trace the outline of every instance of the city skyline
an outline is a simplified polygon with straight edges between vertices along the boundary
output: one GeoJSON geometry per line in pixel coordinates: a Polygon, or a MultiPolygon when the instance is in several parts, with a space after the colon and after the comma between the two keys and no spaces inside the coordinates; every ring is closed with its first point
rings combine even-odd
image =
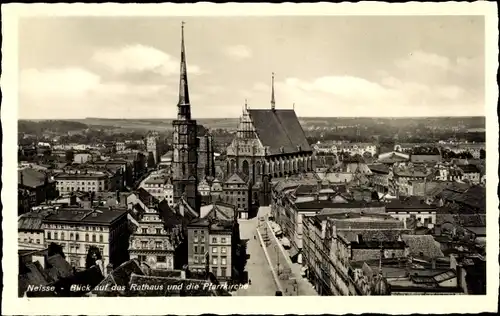
{"type": "Polygon", "coordinates": [[[193,116],[197,118],[238,117],[247,98],[249,108],[270,108],[272,71],[276,73],[276,108],[295,108],[299,117],[388,117],[484,116],[484,18],[475,16],[354,17],[334,16],[330,17],[272,17],[212,18],[208,17],[132,18],[117,17],[25,18],[20,20],[19,37],[19,119],[80,119],[88,117],[138,119],[175,117],[178,88],[180,27],[181,21],[186,21],[186,49],[193,116]],[[466,43],[460,40],[464,34],[472,40],[466,43]],[[313,47],[313,52],[302,46],[313,47]]]}

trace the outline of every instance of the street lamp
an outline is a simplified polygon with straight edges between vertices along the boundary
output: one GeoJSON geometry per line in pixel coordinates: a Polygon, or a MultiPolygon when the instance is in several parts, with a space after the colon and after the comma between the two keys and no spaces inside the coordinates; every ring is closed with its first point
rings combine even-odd
{"type": "Polygon", "coordinates": [[[276,245],[275,248],[277,260],[277,273],[279,277],[280,274],[280,264],[279,260],[278,245],[276,245]]]}

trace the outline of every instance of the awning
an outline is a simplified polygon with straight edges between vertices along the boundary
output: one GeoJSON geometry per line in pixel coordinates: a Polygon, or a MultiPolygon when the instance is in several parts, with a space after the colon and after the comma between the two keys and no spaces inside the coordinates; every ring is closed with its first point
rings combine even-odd
{"type": "Polygon", "coordinates": [[[287,239],[289,238],[283,237],[281,241],[281,243],[282,243],[284,247],[290,247],[290,241],[287,239]]]}

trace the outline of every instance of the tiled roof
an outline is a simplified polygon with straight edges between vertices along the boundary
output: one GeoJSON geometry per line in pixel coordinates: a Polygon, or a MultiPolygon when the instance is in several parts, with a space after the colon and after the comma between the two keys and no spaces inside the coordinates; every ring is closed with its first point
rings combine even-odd
{"type": "Polygon", "coordinates": [[[182,216],[178,214],[169,206],[167,200],[162,200],[164,201],[160,202],[158,207],[160,216],[163,221],[166,228],[170,228],[170,229],[182,224],[182,216]]]}
{"type": "Polygon", "coordinates": [[[31,168],[24,168],[26,169],[18,170],[18,184],[21,184],[21,179],[22,181],[24,186],[34,188],[44,185],[46,176],[44,172],[37,171],[31,168]]]}
{"type": "Polygon", "coordinates": [[[133,259],[123,263],[115,269],[97,286],[91,292],[98,296],[112,296],[123,295],[126,293],[122,291],[112,291],[110,290],[112,286],[117,285],[126,289],[128,289],[132,274],[140,275],[144,275],[144,273],[140,267],[140,265],[137,260],[133,259]]]}
{"type": "MultiPolygon", "coordinates": [[[[409,230],[398,230],[387,229],[383,230],[367,230],[345,231],[338,231],[338,234],[342,236],[346,241],[353,242],[357,242],[360,235],[362,239],[360,246],[364,244],[371,248],[375,247],[379,247],[379,242],[397,242],[399,237],[403,233],[407,233],[409,230]]],[[[395,245],[397,248],[404,247],[404,245],[395,245]]]]}
{"type": "Polygon", "coordinates": [[[43,215],[38,213],[27,213],[22,215],[21,215],[18,220],[18,230],[24,230],[31,231],[42,230],[43,215]]]}
{"type": "Polygon", "coordinates": [[[254,126],[257,134],[264,147],[269,147],[269,154],[274,155],[284,153],[296,153],[300,151],[312,151],[307,139],[294,110],[285,110],[279,109],[275,110],[267,109],[249,109],[248,112],[254,126]]]}
{"type": "Polygon", "coordinates": [[[385,164],[370,164],[372,165],[368,165],[368,167],[371,171],[375,173],[379,173],[388,174],[389,172],[389,167],[385,164]]]}
{"type": "Polygon", "coordinates": [[[61,208],[57,213],[51,214],[44,218],[44,222],[77,222],[79,223],[109,225],[123,216],[126,216],[126,211],[115,209],[110,210],[106,208],[97,210],[90,209],[74,208],[61,208]]]}
{"type": "Polygon", "coordinates": [[[386,206],[386,210],[389,212],[399,210],[410,210],[414,209],[431,211],[436,210],[436,206],[426,204],[423,199],[416,196],[410,196],[406,197],[401,197],[398,199],[392,199],[386,206]]]}
{"type": "Polygon", "coordinates": [[[439,258],[444,256],[440,248],[440,244],[434,240],[433,236],[429,235],[402,235],[401,238],[406,243],[409,248],[410,255],[414,257],[421,257],[421,256],[429,258],[439,258]]]}
{"type": "Polygon", "coordinates": [[[156,198],[143,188],[142,187],[138,189],[137,188],[136,193],[141,202],[147,206],[151,204],[149,203],[157,204],[155,203],[159,201],[156,198]]]}

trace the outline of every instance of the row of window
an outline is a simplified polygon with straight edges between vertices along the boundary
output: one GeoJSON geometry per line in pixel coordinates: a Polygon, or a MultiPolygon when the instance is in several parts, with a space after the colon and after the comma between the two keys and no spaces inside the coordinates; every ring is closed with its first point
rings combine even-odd
{"type": "MultiPolygon", "coordinates": [[[[155,230],[155,234],[158,235],[164,234],[163,233],[163,229],[161,228],[156,228],[155,230]]],[[[148,234],[148,228],[142,228],[141,231],[142,234],[148,234]]],[[[152,233],[152,229],[150,229],[151,231],[152,233]]]]}
{"type": "MultiPolygon", "coordinates": [[[[73,187],[60,187],[61,192],[62,191],[66,191],[70,192],[71,191],[75,191],[75,188],[73,187]]],[[[94,187],[88,187],[87,190],[88,192],[97,191],[97,189],[101,192],[102,188],[100,185],[98,188],[94,187]]],[[[80,190],[80,187],[77,187],[76,189],[77,193],[79,191],[85,191],[85,188],[82,187],[80,190]]]]}
{"type": "MultiPolygon", "coordinates": [[[[219,261],[219,257],[217,256],[212,256],[211,264],[214,265],[218,265],[219,261]]],[[[227,257],[225,256],[221,256],[220,259],[220,264],[223,265],[227,265],[227,257]]],[[[198,263],[198,257],[194,255],[195,263],[198,263]]],[[[203,260],[204,261],[199,263],[204,263],[205,261],[205,260],[204,256],[203,256],[199,258],[203,260]]]]}
{"type": "MultiPolygon", "coordinates": [[[[28,243],[33,243],[34,239],[30,238],[24,238],[23,242],[28,243]]],[[[40,239],[36,239],[36,243],[39,244],[41,243],[40,239]]],[[[18,242],[20,242],[23,240],[20,238],[18,238],[18,242]]]]}
{"type": "MultiPolygon", "coordinates": [[[[163,242],[161,241],[155,241],[155,249],[162,249],[163,247],[163,242]]],[[[149,242],[147,241],[141,241],[141,248],[144,249],[148,249],[149,247],[149,242]]]]}
{"type": "Polygon", "coordinates": [[[220,268],[220,273],[219,275],[218,272],[219,269],[216,267],[212,267],[211,269],[213,274],[215,275],[213,276],[220,277],[226,277],[227,275],[227,268],[223,267],[220,268]]]}
{"type": "MultiPolygon", "coordinates": [[[[156,256],[156,262],[161,263],[165,263],[166,261],[166,256],[156,256]]],[[[146,262],[147,260],[147,256],[143,255],[139,255],[138,258],[139,261],[142,262],[146,262]]]]}
{"type": "MultiPolygon", "coordinates": [[[[53,234],[54,240],[66,240],[65,237],[65,233],[61,232],[59,236],[58,232],[54,232],[53,234]]],[[[80,238],[78,233],[70,233],[69,236],[69,240],[73,240],[78,241],[80,238]]],[[[47,232],[47,240],[51,240],[52,238],[52,232],[48,231],[50,232],[47,232]]],[[[104,242],[104,237],[101,233],[99,236],[99,242],[102,243],[104,242]]],[[[86,233],[85,236],[85,241],[89,242],[90,241],[90,237],[88,233],[86,233]]],[[[97,242],[97,236],[94,234],[92,234],[92,242],[97,242]]]]}

